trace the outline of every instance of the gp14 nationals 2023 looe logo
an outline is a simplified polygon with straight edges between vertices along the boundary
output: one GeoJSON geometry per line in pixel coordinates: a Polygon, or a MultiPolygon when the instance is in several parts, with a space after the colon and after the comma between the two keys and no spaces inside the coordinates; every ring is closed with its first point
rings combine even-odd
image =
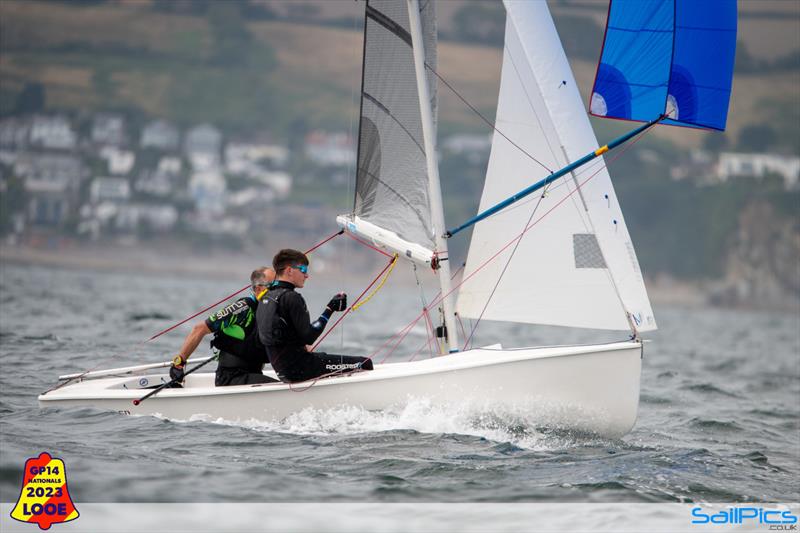
{"type": "Polygon", "coordinates": [[[49,529],[53,523],[60,523],[74,520],[80,516],[69,495],[66,478],[66,471],[64,462],[58,458],[53,458],[48,452],[42,452],[38,457],[26,459],[21,492],[17,502],[11,513],[11,517],[22,522],[35,523],[42,529],[49,529]]]}

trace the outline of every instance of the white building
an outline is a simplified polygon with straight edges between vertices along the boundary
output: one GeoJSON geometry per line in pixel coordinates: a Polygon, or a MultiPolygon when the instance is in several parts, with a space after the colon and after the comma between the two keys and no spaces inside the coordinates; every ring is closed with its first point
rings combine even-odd
{"type": "Polygon", "coordinates": [[[91,139],[93,143],[100,145],[122,146],[126,141],[125,126],[123,117],[115,114],[99,114],[94,117],[91,132],[91,139]]]}
{"type": "Polygon", "coordinates": [[[178,149],[180,142],[180,135],[178,129],[171,124],[163,120],[156,120],[147,124],[143,129],[141,134],[140,143],[141,148],[154,148],[166,151],[173,151],[178,149]]]}
{"type": "Polygon", "coordinates": [[[220,214],[224,212],[225,202],[226,183],[221,173],[212,170],[210,171],[196,172],[192,174],[189,183],[189,193],[194,202],[197,211],[210,214],[220,214]]]}
{"type": "Polygon", "coordinates": [[[44,116],[40,115],[34,117],[31,124],[30,133],[30,143],[35,146],[51,149],[71,150],[77,145],[77,136],[68,120],[61,116],[44,116]]]}
{"type": "Polygon", "coordinates": [[[125,178],[113,177],[100,177],[93,180],[90,187],[90,198],[93,203],[110,202],[126,202],[131,196],[130,186],[128,182],[125,178]]]}
{"type": "Polygon", "coordinates": [[[286,172],[280,171],[263,171],[250,176],[252,180],[264,185],[273,192],[275,197],[279,199],[285,199],[291,191],[293,181],[291,175],[286,172]]]}
{"type": "Polygon", "coordinates": [[[134,152],[120,149],[113,146],[104,146],[99,153],[100,157],[106,160],[108,167],[108,171],[113,175],[127,175],[132,169],[135,163],[136,158],[134,152]]]}
{"type": "Polygon", "coordinates": [[[130,231],[134,231],[143,226],[154,231],[169,231],[174,227],[178,220],[178,211],[173,205],[153,205],[135,204],[121,206],[117,214],[115,222],[116,229],[130,231]]]}
{"type": "Polygon", "coordinates": [[[182,169],[182,162],[180,158],[176,157],[162,157],[159,161],[157,169],[157,172],[162,174],[177,175],[181,173],[182,169]]]}
{"type": "Polygon", "coordinates": [[[27,121],[11,117],[0,120],[0,147],[11,149],[15,149],[24,148],[28,141],[30,129],[30,125],[27,121]]]}
{"type": "Polygon", "coordinates": [[[355,143],[352,137],[346,133],[342,132],[329,133],[321,130],[315,130],[307,135],[305,145],[305,152],[307,157],[314,162],[321,165],[336,166],[345,166],[354,163],[356,155],[355,143]]]}
{"type": "Polygon", "coordinates": [[[258,166],[263,163],[273,167],[282,168],[287,164],[289,156],[289,149],[285,146],[267,143],[259,143],[231,142],[226,145],[225,152],[225,163],[227,171],[234,174],[247,174],[254,166],[258,166]]]}
{"type": "Polygon", "coordinates": [[[221,152],[222,136],[218,129],[209,124],[203,124],[188,131],[185,139],[184,146],[185,153],[191,164],[193,169],[200,171],[206,170],[220,166],[221,156],[221,152]]]}
{"type": "Polygon", "coordinates": [[[27,208],[28,219],[32,224],[53,225],[62,225],[76,209],[81,183],[85,175],[85,170],[80,160],[72,156],[51,154],[43,155],[26,154],[18,158],[14,166],[14,173],[24,179],[24,187],[29,197],[27,208]]]}
{"type": "Polygon", "coordinates": [[[732,178],[747,177],[761,178],[770,174],[778,175],[783,178],[786,190],[797,190],[800,186],[800,157],[787,156],[772,154],[735,153],[723,152],[719,157],[717,168],[717,177],[720,182],[725,182],[732,178]]]}

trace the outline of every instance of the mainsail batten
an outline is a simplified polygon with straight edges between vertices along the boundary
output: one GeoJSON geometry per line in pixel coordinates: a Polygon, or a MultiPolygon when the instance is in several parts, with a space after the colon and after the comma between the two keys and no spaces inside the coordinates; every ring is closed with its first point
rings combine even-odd
{"type": "MultiPolygon", "coordinates": [[[[601,161],[575,171],[574,180],[568,177],[553,184],[542,198],[535,197],[475,225],[465,271],[466,282],[462,285],[457,308],[460,315],[470,318],[603,329],[630,330],[632,323],[638,331],[653,330],[656,326],[637,260],[611,181],[601,161]],[[538,226],[493,260],[486,262],[513,237],[523,231],[530,220],[538,226]]],[[[496,123],[503,132],[549,168],[560,168],[599,146],[582,105],[575,82],[545,2],[507,2],[506,40],[496,123]]],[[[480,211],[515,193],[542,176],[541,166],[499,135],[495,134],[480,211]]]]}

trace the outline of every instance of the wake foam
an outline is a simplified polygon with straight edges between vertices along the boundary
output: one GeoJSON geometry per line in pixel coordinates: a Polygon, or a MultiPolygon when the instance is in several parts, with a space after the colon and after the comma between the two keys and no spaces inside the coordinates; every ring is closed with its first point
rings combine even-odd
{"type": "Polygon", "coordinates": [[[468,404],[446,404],[436,403],[424,398],[409,399],[406,403],[378,411],[371,411],[361,407],[345,406],[324,409],[306,408],[281,420],[264,421],[253,419],[241,421],[231,421],[203,415],[193,415],[189,421],[201,421],[246,428],[258,431],[320,436],[353,435],[397,431],[414,431],[427,434],[448,434],[473,436],[497,443],[508,443],[519,449],[541,451],[580,446],[596,446],[611,442],[592,435],[574,432],[547,425],[541,412],[537,415],[530,405],[514,408],[495,406],[485,403],[480,405],[468,404]]]}

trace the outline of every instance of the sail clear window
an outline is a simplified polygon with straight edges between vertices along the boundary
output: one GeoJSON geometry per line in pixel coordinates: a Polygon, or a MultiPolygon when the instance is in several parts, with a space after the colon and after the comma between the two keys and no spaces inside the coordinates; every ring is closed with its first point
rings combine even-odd
{"type": "Polygon", "coordinates": [[[575,262],[575,268],[607,268],[595,235],[590,233],[582,233],[580,234],[573,234],[573,246],[575,262]]]}

